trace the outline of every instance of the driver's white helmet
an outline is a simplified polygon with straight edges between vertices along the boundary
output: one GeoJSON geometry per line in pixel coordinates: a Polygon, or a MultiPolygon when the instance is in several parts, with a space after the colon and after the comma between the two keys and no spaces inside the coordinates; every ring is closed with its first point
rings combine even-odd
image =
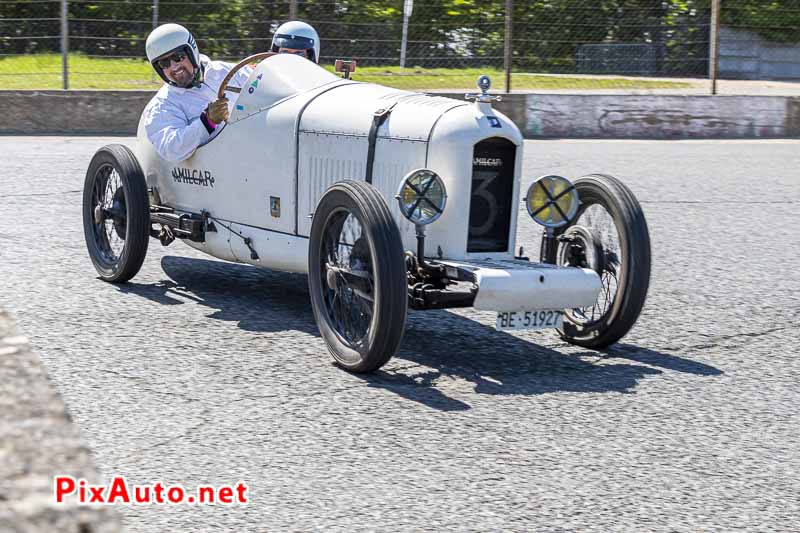
{"type": "Polygon", "coordinates": [[[146,43],[146,52],[148,60],[156,71],[165,82],[175,85],[174,83],[167,79],[163,71],[156,62],[157,59],[169,53],[180,50],[184,51],[187,55],[195,68],[196,75],[199,75],[200,55],[199,50],[195,39],[191,33],[184,27],[177,24],[169,23],[160,26],[151,32],[147,38],[146,43]]]}
{"type": "Polygon", "coordinates": [[[276,31],[273,37],[271,49],[272,52],[278,52],[280,48],[287,48],[307,50],[308,58],[312,61],[319,63],[320,46],[318,33],[312,26],[304,22],[298,21],[290,21],[281,25],[276,31]]]}

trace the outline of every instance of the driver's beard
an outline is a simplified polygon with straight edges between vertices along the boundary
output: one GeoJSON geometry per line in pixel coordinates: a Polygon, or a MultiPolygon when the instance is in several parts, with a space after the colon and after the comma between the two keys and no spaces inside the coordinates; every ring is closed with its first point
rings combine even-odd
{"type": "Polygon", "coordinates": [[[177,86],[181,88],[188,89],[195,87],[199,87],[202,80],[202,76],[200,74],[200,68],[195,67],[192,75],[188,79],[185,83],[179,83],[173,79],[173,83],[177,86]]]}
{"type": "Polygon", "coordinates": [[[194,87],[195,81],[197,77],[197,67],[196,69],[195,67],[194,72],[190,78],[183,84],[182,83],[181,87],[187,89],[194,87]]]}

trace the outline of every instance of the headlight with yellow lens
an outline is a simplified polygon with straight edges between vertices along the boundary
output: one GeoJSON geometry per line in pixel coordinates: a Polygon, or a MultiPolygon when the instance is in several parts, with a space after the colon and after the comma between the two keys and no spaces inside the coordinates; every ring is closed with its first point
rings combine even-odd
{"type": "Polygon", "coordinates": [[[539,178],[529,187],[526,198],[526,205],[529,215],[538,223],[549,228],[556,228],[569,223],[575,216],[580,202],[576,189],[568,179],[560,176],[550,175],[539,178]]]}
{"type": "Polygon", "coordinates": [[[443,180],[434,172],[427,169],[417,169],[406,175],[401,184],[396,197],[398,201],[401,213],[410,221],[416,225],[427,225],[437,220],[444,210],[446,204],[447,196],[443,180]]]}

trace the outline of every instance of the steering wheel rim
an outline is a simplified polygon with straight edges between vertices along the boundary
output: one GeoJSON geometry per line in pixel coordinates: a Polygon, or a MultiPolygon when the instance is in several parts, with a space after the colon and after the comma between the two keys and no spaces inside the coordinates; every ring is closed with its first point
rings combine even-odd
{"type": "Polygon", "coordinates": [[[226,91],[234,92],[238,93],[241,92],[241,88],[235,87],[228,88],[228,84],[235,74],[245,66],[258,61],[277,55],[277,52],[262,52],[250,56],[237,63],[228,73],[223,80],[219,88],[217,98],[223,98],[226,91]]]}

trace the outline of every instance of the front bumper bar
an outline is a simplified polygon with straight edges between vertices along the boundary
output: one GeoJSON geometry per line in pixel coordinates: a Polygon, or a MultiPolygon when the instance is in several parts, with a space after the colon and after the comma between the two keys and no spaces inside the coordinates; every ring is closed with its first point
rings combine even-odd
{"type": "Polygon", "coordinates": [[[438,260],[438,264],[444,265],[447,277],[476,283],[477,293],[473,305],[475,309],[495,311],[520,311],[566,309],[590,306],[594,304],[601,288],[600,278],[596,272],[590,269],[558,266],[513,259],[500,259],[496,260],[472,260],[460,261],[438,260]]]}

